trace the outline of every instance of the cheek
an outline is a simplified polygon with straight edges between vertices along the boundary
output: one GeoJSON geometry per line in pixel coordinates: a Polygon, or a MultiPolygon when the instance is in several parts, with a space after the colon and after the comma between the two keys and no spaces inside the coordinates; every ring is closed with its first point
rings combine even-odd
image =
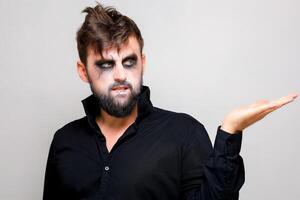
{"type": "Polygon", "coordinates": [[[97,80],[101,78],[103,75],[103,71],[101,69],[97,68],[94,69],[95,73],[95,79],[97,79],[97,80]]]}
{"type": "Polygon", "coordinates": [[[130,71],[132,72],[128,73],[127,77],[127,81],[130,83],[131,83],[136,86],[137,85],[140,83],[142,76],[142,71],[140,70],[133,70],[135,71],[130,71]]]}
{"type": "Polygon", "coordinates": [[[97,84],[103,87],[104,85],[108,85],[112,83],[110,82],[113,82],[112,73],[108,71],[103,71],[99,70],[99,72],[96,77],[96,79],[95,79],[97,84]]]}
{"type": "Polygon", "coordinates": [[[112,71],[110,70],[102,70],[98,68],[94,68],[93,71],[93,79],[98,81],[102,81],[100,82],[110,80],[110,78],[112,75],[112,71]]]}
{"type": "Polygon", "coordinates": [[[108,71],[103,71],[99,69],[95,69],[90,71],[90,79],[91,83],[96,90],[106,91],[109,86],[110,83],[112,82],[111,77],[111,73],[107,72],[108,71]]]}

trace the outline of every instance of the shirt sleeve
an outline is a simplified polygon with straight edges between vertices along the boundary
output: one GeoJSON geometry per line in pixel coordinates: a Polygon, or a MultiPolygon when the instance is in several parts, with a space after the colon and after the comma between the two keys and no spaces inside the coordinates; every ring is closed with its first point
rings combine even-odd
{"type": "Polygon", "coordinates": [[[57,176],[56,177],[55,166],[55,142],[54,137],[51,143],[46,166],[44,182],[43,199],[44,200],[52,200],[59,199],[57,195],[59,194],[57,176]]]}
{"type": "Polygon", "coordinates": [[[245,179],[244,165],[242,157],[239,155],[241,147],[242,137],[242,131],[235,134],[231,134],[221,129],[221,126],[218,126],[214,147],[213,148],[207,132],[204,126],[198,122],[191,131],[191,135],[189,135],[183,148],[182,173],[182,192],[184,200],[239,200],[239,191],[244,183],[245,179]]]}

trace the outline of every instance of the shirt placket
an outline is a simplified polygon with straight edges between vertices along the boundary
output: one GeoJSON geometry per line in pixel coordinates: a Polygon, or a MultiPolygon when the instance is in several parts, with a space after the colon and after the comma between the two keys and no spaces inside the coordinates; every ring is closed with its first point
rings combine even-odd
{"type": "Polygon", "coordinates": [[[100,155],[103,159],[103,165],[102,174],[101,178],[99,191],[97,197],[97,199],[101,199],[102,200],[106,199],[106,195],[108,187],[109,187],[110,179],[111,165],[111,161],[113,156],[124,142],[133,136],[136,131],[136,125],[135,123],[128,127],[124,133],[115,144],[109,153],[106,146],[106,141],[103,135],[100,130],[97,130],[97,137],[96,137],[100,155]]]}
{"type": "Polygon", "coordinates": [[[104,199],[105,195],[105,193],[107,190],[107,189],[109,182],[110,170],[110,166],[111,154],[108,153],[105,142],[105,139],[103,135],[101,137],[100,133],[101,134],[99,130],[97,130],[96,140],[98,148],[99,156],[102,157],[103,161],[103,165],[101,165],[102,168],[101,173],[102,171],[101,178],[99,188],[97,194],[97,199],[101,200],[104,199]]]}

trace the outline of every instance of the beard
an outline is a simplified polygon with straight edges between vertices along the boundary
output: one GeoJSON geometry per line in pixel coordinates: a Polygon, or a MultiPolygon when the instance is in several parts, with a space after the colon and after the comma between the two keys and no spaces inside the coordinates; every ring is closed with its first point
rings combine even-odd
{"type": "Polygon", "coordinates": [[[111,85],[108,90],[108,94],[98,91],[97,92],[91,83],[90,87],[93,94],[97,99],[101,109],[102,109],[110,115],[116,117],[120,118],[128,116],[131,114],[138,100],[138,97],[140,94],[143,82],[143,81],[142,77],[137,87],[134,91],[131,84],[125,81],[126,82],[118,82],[111,85]],[[126,101],[122,103],[121,103],[116,100],[119,97],[115,97],[111,95],[112,88],[118,86],[127,86],[130,91],[130,93],[126,101]]]}

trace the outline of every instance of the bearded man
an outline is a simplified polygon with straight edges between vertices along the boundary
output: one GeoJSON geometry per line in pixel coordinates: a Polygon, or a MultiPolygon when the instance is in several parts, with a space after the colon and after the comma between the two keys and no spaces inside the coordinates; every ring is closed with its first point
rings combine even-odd
{"type": "Polygon", "coordinates": [[[170,111],[153,106],[150,99],[150,87],[143,85],[143,77],[146,60],[143,50],[144,42],[140,31],[135,22],[112,7],[105,7],[100,4],[94,7],[88,7],[83,11],[87,14],[84,22],[77,33],[77,44],[80,59],[77,63],[78,74],[82,80],[90,85],[92,94],[82,101],[86,116],[71,122],[56,131],[50,147],[46,168],[43,200],[85,200],[158,200],[237,200],[239,196],[239,191],[245,181],[243,160],[240,154],[243,130],[276,109],[294,100],[298,94],[292,94],[271,102],[262,100],[248,106],[239,107],[228,114],[218,128],[214,146],[213,147],[204,125],[188,114],[170,111]]]}

